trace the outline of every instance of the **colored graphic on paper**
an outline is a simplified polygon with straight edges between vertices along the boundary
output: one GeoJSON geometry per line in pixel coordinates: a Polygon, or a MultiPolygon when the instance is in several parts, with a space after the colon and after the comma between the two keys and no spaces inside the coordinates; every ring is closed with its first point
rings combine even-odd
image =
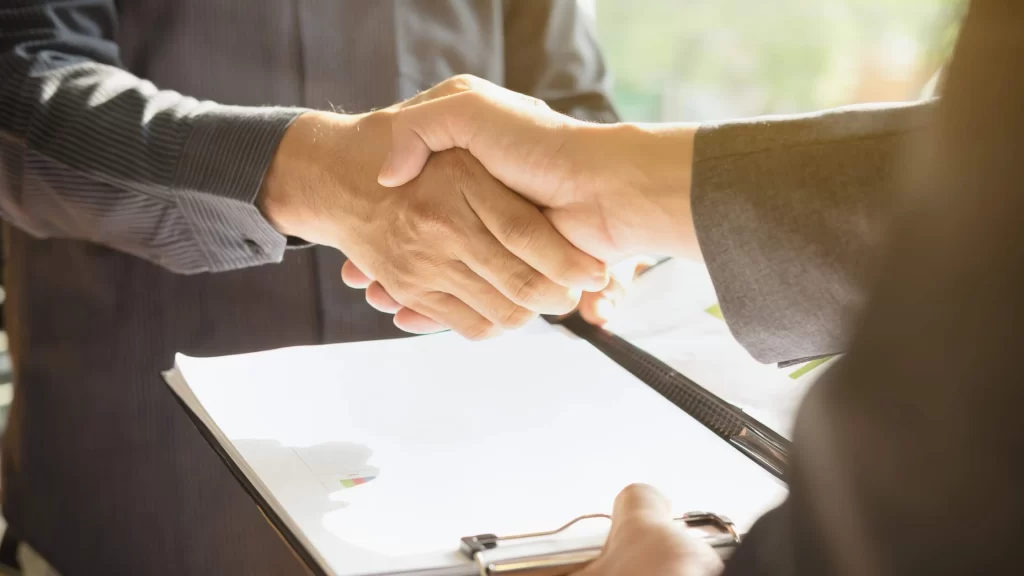
{"type": "Polygon", "coordinates": [[[331,492],[363,485],[377,478],[380,472],[380,468],[367,464],[374,452],[365,445],[347,442],[331,442],[307,447],[292,448],[298,458],[304,463],[325,489],[331,492]]]}
{"type": "Polygon", "coordinates": [[[816,368],[829,361],[833,357],[826,357],[807,362],[800,367],[788,375],[791,379],[796,380],[809,373],[816,368]]]}
{"type": "Polygon", "coordinates": [[[340,479],[340,483],[343,488],[352,488],[369,482],[375,479],[377,476],[361,476],[363,477],[347,478],[340,479]]]}

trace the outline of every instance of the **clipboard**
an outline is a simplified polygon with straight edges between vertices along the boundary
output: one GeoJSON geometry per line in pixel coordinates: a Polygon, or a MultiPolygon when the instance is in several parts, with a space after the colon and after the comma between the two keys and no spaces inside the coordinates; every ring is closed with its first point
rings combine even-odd
{"type": "MultiPolygon", "coordinates": [[[[611,520],[610,516],[603,514],[593,514],[579,517],[554,530],[535,533],[506,536],[486,534],[463,538],[460,551],[475,563],[481,576],[561,576],[580,570],[598,557],[603,547],[605,535],[601,535],[562,541],[549,540],[581,522],[598,519],[611,520]]],[[[728,517],[706,512],[689,512],[674,520],[681,530],[687,530],[690,535],[701,540],[716,550],[723,559],[727,559],[742,539],[728,517]]]]}
{"type": "MultiPolygon", "coordinates": [[[[789,442],[755,420],[646,353],[607,331],[593,327],[576,316],[556,322],[582,339],[774,476],[782,478],[789,442]]],[[[556,537],[571,526],[582,521],[600,521],[605,515],[587,515],[549,532],[498,536],[491,534],[465,536],[451,545],[474,563],[479,575],[554,576],[579,567],[597,556],[604,541],[604,534],[578,539],[556,537]]],[[[287,544],[310,574],[329,576],[322,559],[278,511],[278,507],[257,488],[237,462],[238,455],[229,453],[218,436],[178,393],[174,395],[204,439],[215,451],[273,528],[287,544]]],[[[690,513],[678,519],[682,529],[703,531],[702,537],[725,557],[741,541],[741,535],[728,518],[713,512],[690,513]]],[[[168,382],[183,376],[175,370],[164,374],[168,382]]]]}
{"type": "MultiPolygon", "coordinates": [[[[459,551],[475,565],[481,576],[564,576],[580,569],[598,557],[603,547],[606,533],[579,538],[557,540],[548,538],[559,535],[580,522],[601,519],[610,522],[611,516],[604,514],[591,514],[578,517],[553,530],[533,533],[501,536],[493,534],[482,534],[463,537],[459,543],[459,551]]],[[[251,498],[268,523],[288,546],[310,575],[329,576],[318,560],[261,493],[257,490],[206,424],[184,402],[178,395],[174,396],[207,442],[251,498]]],[[[723,559],[728,559],[743,538],[728,517],[710,512],[688,512],[675,520],[680,526],[715,549],[723,559]]]]}

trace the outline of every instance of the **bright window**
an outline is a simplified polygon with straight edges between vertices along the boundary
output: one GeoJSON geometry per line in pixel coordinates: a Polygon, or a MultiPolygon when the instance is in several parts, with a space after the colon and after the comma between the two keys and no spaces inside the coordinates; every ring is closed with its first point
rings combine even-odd
{"type": "Polygon", "coordinates": [[[809,111],[858,102],[915,100],[950,52],[964,0],[581,0],[581,4],[595,11],[599,37],[615,79],[615,100],[625,119],[640,121],[680,120],[699,121],[766,114],[809,111]]]}

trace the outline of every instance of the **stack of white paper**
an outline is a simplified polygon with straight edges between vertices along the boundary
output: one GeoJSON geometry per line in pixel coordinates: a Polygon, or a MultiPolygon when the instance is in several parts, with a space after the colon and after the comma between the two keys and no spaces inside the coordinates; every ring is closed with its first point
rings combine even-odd
{"type": "Polygon", "coordinates": [[[410,570],[427,574],[473,574],[475,569],[456,553],[460,537],[481,533],[507,534],[551,529],[581,514],[610,511],[615,494],[630,482],[649,482],[670,495],[677,512],[698,509],[729,515],[742,530],[786,495],[784,485],[593,348],[560,329],[538,323],[523,331],[484,343],[469,343],[451,334],[395,341],[298,348],[212,359],[177,358],[178,373],[168,376],[172,387],[216,433],[252,481],[329,572],[340,575],[388,574],[410,570]]]}

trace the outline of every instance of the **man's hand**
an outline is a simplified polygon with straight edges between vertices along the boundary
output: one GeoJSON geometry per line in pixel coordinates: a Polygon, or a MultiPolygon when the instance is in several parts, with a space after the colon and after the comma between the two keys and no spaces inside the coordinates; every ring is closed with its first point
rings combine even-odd
{"type": "Polygon", "coordinates": [[[621,492],[615,502],[612,527],[601,556],[579,572],[576,576],[710,576],[719,574],[723,566],[721,559],[710,546],[686,534],[685,530],[672,520],[672,514],[667,500],[652,487],[644,485],[631,485],[621,492]]]}
{"type": "MultiPolygon", "coordinates": [[[[602,290],[583,292],[576,310],[585,321],[596,326],[603,326],[615,318],[618,307],[625,298],[634,279],[655,263],[653,259],[646,257],[638,257],[623,261],[611,268],[608,284],[602,290]]],[[[404,308],[387,294],[386,290],[378,283],[374,282],[358,269],[352,262],[348,261],[343,265],[342,276],[345,283],[351,287],[365,289],[367,302],[380,311],[395,314],[400,318],[399,325],[408,331],[416,333],[427,333],[445,330],[444,326],[404,308]]]]}
{"type": "MultiPolygon", "coordinates": [[[[393,148],[377,179],[385,186],[398,186],[414,180],[433,153],[458,147],[470,151],[497,179],[541,208],[557,230],[577,247],[603,261],[613,263],[643,252],[700,258],[689,205],[690,161],[696,125],[657,126],[588,124],[554,112],[541,101],[470,76],[459,76],[444,82],[406,102],[392,107],[393,148]]],[[[394,308],[395,300],[351,263],[345,276],[350,286],[366,286],[368,299],[394,308]]],[[[585,298],[584,316],[601,324],[597,306],[607,309],[618,287],[612,285],[598,289],[599,294],[585,298]]],[[[415,323],[425,327],[442,328],[421,317],[415,323]]],[[[400,317],[416,316],[398,307],[400,317]]]]}
{"type": "Polygon", "coordinates": [[[458,76],[442,83],[394,109],[392,151],[378,178],[386,186],[400,185],[416,177],[432,152],[456,148],[467,149],[499,180],[544,209],[556,228],[576,246],[608,263],[641,253],[699,257],[689,206],[690,163],[696,125],[588,124],[550,110],[543,102],[470,76],[458,76]]]}
{"type": "Polygon", "coordinates": [[[390,111],[355,117],[323,113],[306,113],[286,132],[266,178],[257,204],[280,232],[339,249],[388,296],[387,311],[395,312],[394,303],[407,310],[395,318],[401,328],[414,332],[433,331],[432,321],[472,339],[492,336],[502,329],[520,326],[537,313],[564,313],[577,305],[580,289],[597,289],[608,282],[604,264],[578,250],[557,233],[536,207],[497,181],[468,152],[454,151],[431,158],[415,181],[395,189],[377,185],[376,170],[386,158],[391,132],[390,111]]]}

